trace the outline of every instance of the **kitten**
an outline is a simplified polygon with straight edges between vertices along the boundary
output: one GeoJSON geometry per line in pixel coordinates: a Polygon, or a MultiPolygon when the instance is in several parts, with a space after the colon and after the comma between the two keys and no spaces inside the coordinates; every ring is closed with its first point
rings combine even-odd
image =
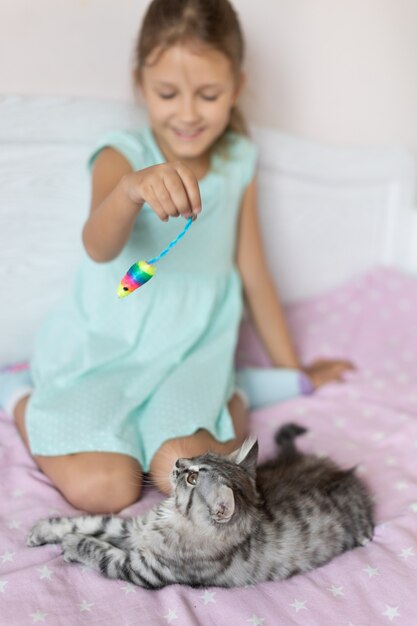
{"type": "Polygon", "coordinates": [[[278,457],[256,468],[258,446],[256,441],[246,441],[241,448],[226,457],[211,453],[188,459],[178,459],[172,471],[173,494],[141,517],[123,519],[107,515],[54,518],[38,522],[29,533],[28,546],[37,546],[48,543],[61,543],[64,559],[69,562],[78,562],[94,567],[107,577],[124,580],[149,589],[156,589],[174,583],[202,586],[233,587],[280,579],[318,567],[343,552],[366,543],[373,536],[372,503],[366,488],[354,474],[354,469],[343,471],[329,460],[297,452],[293,438],[305,432],[304,428],[289,423],[280,429],[276,436],[280,451],[278,457]]]}

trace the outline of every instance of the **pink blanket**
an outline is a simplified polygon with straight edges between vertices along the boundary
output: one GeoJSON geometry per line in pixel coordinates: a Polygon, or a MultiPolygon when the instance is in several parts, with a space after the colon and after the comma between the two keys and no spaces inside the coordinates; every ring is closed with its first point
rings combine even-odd
{"type": "MultiPolygon", "coordinates": [[[[299,442],[304,450],[329,455],[344,467],[356,465],[375,495],[377,525],[374,540],[367,545],[345,554],[309,574],[296,576],[286,581],[233,590],[213,588],[205,590],[174,586],[153,593],[122,582],[106,580],[91,570],[63,562],[57,545],[29,550],[24,543],[27,531],[36,520],[49,515],[77,513],[61,496],[35,465],[26,451],[9,416],[0,413],[0,624],[24,626],[37,623],[52,626],[98,625],[102,626],[153,625],[252,625],[379,626],[392,623],[401,626],[417,626],[417,360],[417,281],[394,270],[377,269],[325,295],[291,307],[288,312],[291,326],[300,353],[305,362],[317,357],[345,357],[354,361],[359,369],[348,376],[346,383],[329,385],[310,397],[299,398],[252,413],[252,429],[259,437],[262,459],[273,453],[273,434],[279,424],[292,420],[307,426],[310,432],[299,442]]],[[[245,329],[238,354],[241,361],[265,363],[265,358],[251,332],[245,329]]],[[[161,496],[149,488],[140,502],[124,511],[124,515],[140,513],[155,503],[161,496]]]]}

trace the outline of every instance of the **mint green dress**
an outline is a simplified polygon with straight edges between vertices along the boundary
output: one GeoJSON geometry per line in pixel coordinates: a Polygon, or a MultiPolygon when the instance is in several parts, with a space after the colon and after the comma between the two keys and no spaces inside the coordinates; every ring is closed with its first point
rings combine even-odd
{"type": "MultiPolygon", "coordinates": [[[[254,174],[256,154],[253,144],[245,137],[229,132],[226,146],[213,153],[209,173],[199,181],[203,210],[181,241],[158,263],[152,280],[124,299],[118,299],[116,292],[119,281],[134,262],[155,257],[186,225],[182,217],[163,223],[146,203],[137,219],[128,243],[115,260],[100,264],[85,256],[67,296],[46,320],[36,337],[31,368],[35,388],[28,406],[27,427],[32,454],[50,456],[89,451],[103,451],[121,453],[135,457],[146,472],[156,451],[166,439],[190,435],[200,428],[205,428],[219,441],[235,437],[227,405],[234,388],[234,354],[242,308],[241,282],[235,264],[236,235],[242,196],[254,174]]],[[[126,131],[113,133],[104,138],[91,158],[90,167],[101,149],[110,145],[125,156],[135,171],[164,161],[151,129],[144,128],[136,132],[126,131]]]]}

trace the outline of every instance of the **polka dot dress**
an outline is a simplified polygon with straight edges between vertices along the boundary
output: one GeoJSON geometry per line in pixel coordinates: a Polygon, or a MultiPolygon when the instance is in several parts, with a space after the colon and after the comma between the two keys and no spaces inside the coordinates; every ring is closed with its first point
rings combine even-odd
{"type": "MultiPolygon", "coordinates": [[[[126,299],[117,298],[117,287],[122,276],[135,261],[153,257],[179,234],[185,223],[181,217],[163,224],[146,203],[141,211],[126,247],[114,261],[99,264],[85,257],[66,297],[45,321],[36,337],[32,367],[35,390],[28,406],[27,425],[32,454],[55,455],[91,451],[117,452],[135,457],[146,472],[154,453],[166,439],[193,434],[198,428],[205,428],[221,441],[235,436],[226,404],[233,391],[233,359],[242,309],[241,282],[234,263],[236,228],[243,193],[254,174],[256,155],[253,145],[245,137],[229,133],[225,144],[212,154],[210,171],[199,181],[203,210],[187,235],[158,265],[158,272],[152,280],[126,299]]],[[[164,161],[151,129],[145,128],[135,132],[116,132],[104,138],[91,158],[90,167],[102,148],[109,145],[121,152],[135,171],[164,161]]]]}

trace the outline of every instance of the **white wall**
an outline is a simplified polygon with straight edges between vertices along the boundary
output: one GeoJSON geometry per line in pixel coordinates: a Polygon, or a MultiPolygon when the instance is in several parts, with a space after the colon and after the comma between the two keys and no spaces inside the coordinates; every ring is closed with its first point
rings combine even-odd
{"type": "MultiPolygon", "coordinates": [[[[248,88],[242,102],[250,120],[326,142],[359,145],[404,144],[417,152],[417,0],[235,0],[234,5],[240,14],[247,41],[248,88]]],[[[148,3],[143,0],[0,0],[0,92],[96,96],[120,100],[131,99],[130,68],[131,55],[140,19],[148,3]]]]}

